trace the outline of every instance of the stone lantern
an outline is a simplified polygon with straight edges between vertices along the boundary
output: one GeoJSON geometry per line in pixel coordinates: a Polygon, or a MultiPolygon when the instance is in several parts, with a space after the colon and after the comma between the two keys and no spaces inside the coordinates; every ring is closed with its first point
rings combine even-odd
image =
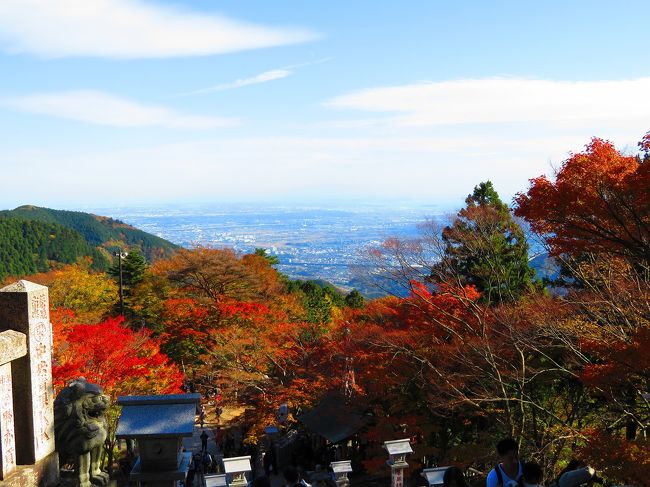
{"type": "Polygon", "coordinates": [[[135,439],[138,444],[139,456],[129,476],[131,482],[140,482],[161,487],[175,487],[177,480],[185,480],[191,461],[191,452],[182,452],[182,438],[193,436],[196,409],[201,394],[173,394],[171,395],[139,396],[123,396],[118,398],[117,404],[123,407],[116,433],[118,439],[135,439]]]}
{"type": "Polygon", "coordinates": [[[438,467],[434,468],[428,468],[423,470],[421,474],[426,480],[429,486],[430,487],[438,486],[443,485],[443,478],[445,473],[449,467],[438,467]]]}
{"type": "Polygon", "coordinates": [[[343,487],[349,485],[349,480],[347,474],[353,471],[351,465],[351,460],[346,460],[344,461],[330,462],[330,467],[331,467],[335,476],[335,481],[338,487],[343,487]]]}
{"type": "Polygon", "coordinates": [[[409,467],[406,461],[406,455],[413,452],[410,444],[410,440],[407,437],[406,439],[385,441],[384,446],[389,455],[389,459],[387,463],[391,468],[391,483],[392,487],[404,487],[404,470],[409,467]]]}
{"type": "Polygon", "coordinates": [[[232,476],[232,480],[229,484],[230,487],[243,487],[247,485],[246,473],[252,470],[250,461],[252,456],[243,456],[241,457],[224,458],[223,461],[224,469],[225,473],[232,476]]]}

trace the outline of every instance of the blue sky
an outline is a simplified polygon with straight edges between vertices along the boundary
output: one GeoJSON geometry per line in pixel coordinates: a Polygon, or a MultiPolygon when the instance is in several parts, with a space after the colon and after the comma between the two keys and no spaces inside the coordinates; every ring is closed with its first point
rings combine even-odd
{"type": "Polygon", "coordinates": [[[460,201],[479,182],[490,178],[505,199],[527,188],[527,181],[558,166],[570,151],[578,151],[595,135],[611,140],[620,148],[631,151],[650,125],[650,69],[646,61],[648,2],[575,1],[571,2],[395,1],[137,0],[3,0],[0,5],[0,207],[6,208],[27,204],[64,208],[194,202],[260,201],[293,202],[356,200],[409,200],[440,204],[460,201]]]}

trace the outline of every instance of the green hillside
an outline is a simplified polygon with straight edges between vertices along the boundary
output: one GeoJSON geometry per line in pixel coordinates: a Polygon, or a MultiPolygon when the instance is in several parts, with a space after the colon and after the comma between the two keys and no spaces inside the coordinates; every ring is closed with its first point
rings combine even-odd
{"type": "Polygon", "coordinates": [[[56,210],[29,205],[25,205],[12,210],[0,211],[0,219],[5,218],[18,219],[24,221],[36,221],[51,224],[56,224],[78,232],[91,247],[101,247],[109,250],[119,247],[138,247],[149,261],[155,258],[170,255],[178,246],[166,240],[135,228],[120,221],[110,218],[77,211],[56,210]]]}
{"type": "Polygon", "coordinates": [[[49,270],[53,262],[64,263],[72,263],[83,257],[90,256],[93,260],[92,268],[99,270],[104,269],[109,265],[109,260],[100,250],[92,246],[76,231],[57,224],[0,217],[0,281],[9,276],[19,277],[49,270]]]}

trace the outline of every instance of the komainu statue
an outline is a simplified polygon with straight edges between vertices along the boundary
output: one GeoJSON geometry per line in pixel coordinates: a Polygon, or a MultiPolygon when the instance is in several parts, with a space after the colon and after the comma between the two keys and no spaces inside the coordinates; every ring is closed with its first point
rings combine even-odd
{"type": "Polygon", "coordinates": [[[84,377],[70,382],[57,396],[54,402],[55,441],[61,464],[73,464],[80,487],[90,487],[94,485],[107,485],[109,478],[108,474],[100,470],[100,459],[103,445],[107,435],[107,429],[105,413],[110,401],[98,385],[87,382],[84,377]]]}

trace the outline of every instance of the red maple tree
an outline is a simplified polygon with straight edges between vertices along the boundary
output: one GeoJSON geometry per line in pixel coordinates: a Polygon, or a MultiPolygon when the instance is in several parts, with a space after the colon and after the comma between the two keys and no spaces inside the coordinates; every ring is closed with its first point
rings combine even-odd
{"type": "MultiPolygon", "coordinates": [[[[567,254],[574,257],[584,252],[617,254],[633,261],[650,265],[650,165],[645,158],[623,155],[610,142],[595,138],[586,146],[585,151],[571,155],[556,172],[554,182],[544,176],[533,179],[527,192],[517,194],[515,214],[527,220],[535,232],[546,236],[553,255],[567,254]]],[[[650,136],[646,135],[639,146],[646,152],[650,146],[650,136]]]]}
{"type": "Polygon", "coordinates": [[[54,321],[55,346],[54,350],[53,379],[56,387],[62,387],[70,380],[83,376],[89,381],[99,384],[108,395],[114,399],[119,395],[167,393],[179,392],[183,377],[179,370],[160,350],[158,341],[152,338],[147,330],[134,331],[125,325],[122,317],[108,319],[101,323],[92,325],[71,323],[71,314],[65,314],[66,321],[54,321]]]}

